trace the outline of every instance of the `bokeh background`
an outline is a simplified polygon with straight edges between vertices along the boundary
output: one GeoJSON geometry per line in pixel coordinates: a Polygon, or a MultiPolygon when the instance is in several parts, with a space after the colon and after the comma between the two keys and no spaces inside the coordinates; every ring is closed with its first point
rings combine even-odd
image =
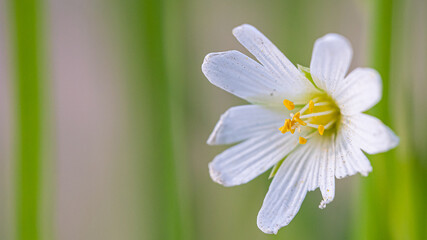
{"type": "Polygon", "coordinates": [[[427,108],[425,104],[427,100],[427,2],[423,0],[326,0],[320,1],[298,0],[235,0],[180,0],[0,0],[0,239],[114,240],[119,239],[207,239],[427,239],[427,216],[427,108]],[[209,147],[205,143],[221,113],[230,107],[244,102],[210,84],[200,71],[204,56],[211,52],[235,49],[248,53],[232,36],[231,30],[244,22],[257,27],[277,45],[293,63],[308,66],[314,41],[326,33],[333,32],[345,35],[353,44],[354,56],[351,69],[357,66],[372,66],[381,73],[384,83],[384,98],[370,113],[377,116],[394,129],[401,139],[399,147],[391,152],[370,157],[374,170],[368,177],[353,176],[337,182],[335,199],[324,211],[317,208],[321,198],[319,190],[309,193],[295,219],[275,236],[263,234],[256,226],[256,217],[269,184],[268,173],[245,185],[227,188],[211,182],[206,164],[227,147],[209,147]]]}

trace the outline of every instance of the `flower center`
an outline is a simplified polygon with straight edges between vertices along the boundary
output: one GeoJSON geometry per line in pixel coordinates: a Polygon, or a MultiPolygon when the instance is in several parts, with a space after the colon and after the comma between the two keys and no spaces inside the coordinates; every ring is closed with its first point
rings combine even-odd
{"type": "Polygon", "coordinates": [[[290,113],[290,118],[285,120],[284,125],[278,129],[284,134],[288,132],[294,134],[297,130],[300,135],[299,140],[299,144],[305,144],[310,137],[317,133],[321,135],[334,132],[340,116],[340,112],[339,109],[333,100],[325,94],[324,95],[320,95],[314,98],[304,105],[296,105],[291,101],[285,99],[283,103],[287,109],[291,111],[295,109],[296,113],[290,113]],[[303,131],[310,133],[306,136],[302,136],[302,128],[305,128],[309,131],[303,131]]]}

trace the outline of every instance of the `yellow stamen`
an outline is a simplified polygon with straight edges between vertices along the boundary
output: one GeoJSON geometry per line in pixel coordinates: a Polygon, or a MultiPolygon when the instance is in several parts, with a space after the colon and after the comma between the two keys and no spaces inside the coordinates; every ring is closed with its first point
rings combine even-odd
{"type": "Polygon", "coordinates": [[[299,118],[300,116],[300,112],[298,112],[293,116],[292,121],[294,121],[299,123],[303,126],[306,126],[307,124],[307,123],[303,121],[299,118]]]}
{"type": "Polygon", "coordinates": [[[299,139],[299,143],[301,144],[305,144],[307,141],[308,140],[300,136],[299,139]]]}
{"type": "Polygon", "coordinates": [[[314,103],[311,99],[309,102],[309,109],[310,113],[313,113],[314,109],[314,103]]]}
{"type": "Polygon", "coordinates": [[[318,131],[320,135],[323,135],[325,128],[323,125],[319,125],[318,127],[318,131]]]}
{"type": "MultiPolygon", "coordinates": [[[[319,135],[324,135],[325,131],[332,132],[336,131],[336,122],[338,122],[340,118],[340,110],[333,100],[325,94],[320,94],[312,97],[312,99],[305,103],[304,107],[300,108],[303,104],[299,102],[295,105],[292,101],[284,98],[283,103],[289,111],[290,116],[279,129],[284,134],[288,132],[293,134],[297,131],[303,133],[306,128],[318,131],[319,135]]],[[[303,136],[299,140],[301,144],[305,144],[307,141],[303,136]]],[[[299,137],[302,134],[298,134],[299,137]]]]}
{"type": "Polygon", "coordinates": [[[290,119],[286,119],[285,122],[285,126],[287,131],[289,131],[291,129],[292,125],[291,120],[290,119]]]}
{"type": "Polygon", "coordinates": [[[295,107],[294,103],[286,99],[283,101],[283,103],[288,110],[293,110],[295,107]]]}
{"type": "Polygon", "coordinates": [[[295,113],[292,117],[293,122],[295,119],[300,117],[300,112],[295,113]]]}
{"type": "Polygon", "coordinates": [[[291,121],[290,119],[286,119],[284,125],[278,129],[283,133],[283,134],[289,131],[291,127],[291,121]]]}

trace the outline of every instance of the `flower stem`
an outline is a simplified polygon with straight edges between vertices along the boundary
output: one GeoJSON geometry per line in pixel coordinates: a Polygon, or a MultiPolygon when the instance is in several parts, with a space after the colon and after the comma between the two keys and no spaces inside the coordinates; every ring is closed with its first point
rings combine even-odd
{"type": "MultiPolygon", "coordinates": [[[[398,158],[398,154],[401,149],[403,143],[401,142],[399,149],[369,157],[374,170],[367,179],[362,179],[361,206],[357,221],[354,238],[357,239],[398,239],[406,237],[412,238],[412,227],[408,223],[412,210],[411,178],[410,180],[411,157],[408,155],[398,158]],[[398,204],[394,199],[399,199],[398,204]]],[[[395,92],[392,91],[397,82],[395,70],[393,66],[393,62],[400,46],[396,44],[398,36],[398,27],[393,24],[400,22],[401,5],[399,0],[376,0],[371,16],[373,21],[371,48],[371,66],[379,71],[382,77],[383,85],[383,97],[380,103],[371,110],[371,113],[377,116],[387,125],[395,129],[397,120],[392,113],[391,106],[397,106],[399,101],[406,101],[403,99],[397,99],[395,92]]],[[[399,115],[406,116],[404,112],[399,115]]]]}
{"type": "Polygon", "coordinates": [[[181,12],[185,1],[177,3],[167,0],[144,0],[140,1],[117,1],[125,6],[126,24],[129,28],[130,46],[132,50],[129,56],[133,57],[130,67],[133,74],[131,94],[134,107],[133,120],[137,122],[135,126],[136,132],[135,136],[136,142],[141,145],[135,147],[143,150],[137,153],[140,166],[139,170],[143,193],[140,197],[143,205],[142,219],[149,219],[148,226],[144,226],[150,233],[142,232],[142,239],[148,235],[153,239],[192,239],[188,235],[192,229],[188,227],[189,219],[189,208],[182,207],[186,197],[190,195],[183,192],[186,176],[180,171],[187,166],[183,157],[184,143],[182,130],[182,91],[184,83],[182,61],[185,57],[180,54],[184,51],[183,40],[184,32],[181,23],[185,15],[181,12]]]}
{"type": "Polygon", "coordinates": [[[15,215],[16,219],[15,226],[15,239],[30,239],[35,240],[40,239],[41,223],[40,211],[41,189],[41,164],[42,132],[41,128],[42,110],[41,98],[42,94],[41,84],[42,84],[41,78],[40,43],[39,39],[40,27],[40,2],[36,0],[23,0],[21,1],[10,1],[12,29],[14,43],[15,77],[16,128],[15,143],[16,150],[15,155],[15,215]]]}

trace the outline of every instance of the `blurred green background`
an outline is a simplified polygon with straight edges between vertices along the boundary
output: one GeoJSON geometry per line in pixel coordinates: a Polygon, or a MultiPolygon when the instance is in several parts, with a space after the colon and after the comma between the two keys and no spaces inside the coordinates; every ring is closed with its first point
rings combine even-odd
{"type": "Polygon", "coordinates": [[[352,0],[348,1],[270,0],[265,1],[189,0],[1,0],[0,5],[0,239],[104,239],[208,239],[427,239],[427,112],[425,91],[427,87],[427,2],[423,0],[352,0]],[[293,63],[308,66],[314,41],[326,33],[337,32],[349,38],[355,50],[351,69],[357,66],[372,66],[381,73],[384,83],[384,98],[370,113],[377,116],[394,129],[401,139],[399,147],[391,152],[370,157],[374,170],[367,178],[357,175],[337,182],[335,200],[324,210],[318,209],[320,191],[309,193],[295,219],[275,236],[263,234],[256,226],[256,217],[269,184],[268,173],[243,186],[226,188],[212,182],[206,164],[227,147],[209,147],[205,143],[221,113],[230,107],[244,102],[210,84],[199,69],[206,53],[235,49],[248,53],[232,36],[231,30],[244,22],[257,27],[277,45],[293,63]]]}

